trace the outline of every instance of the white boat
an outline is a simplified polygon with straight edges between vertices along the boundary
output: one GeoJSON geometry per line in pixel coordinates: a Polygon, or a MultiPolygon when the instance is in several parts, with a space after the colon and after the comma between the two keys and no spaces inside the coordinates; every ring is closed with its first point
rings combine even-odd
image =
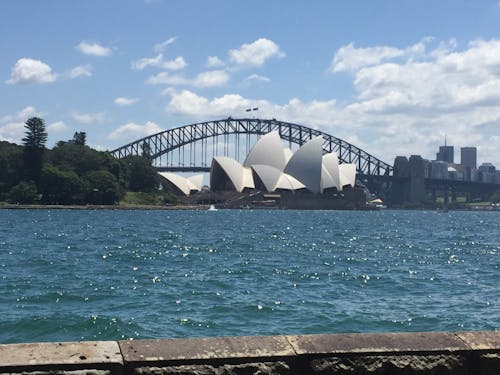
{"type": "Polygon", "coordinates": [[[215,207],[212,203],[208,209],[208,211],[218,211],[217,207],[216,209],[215,207]]]}

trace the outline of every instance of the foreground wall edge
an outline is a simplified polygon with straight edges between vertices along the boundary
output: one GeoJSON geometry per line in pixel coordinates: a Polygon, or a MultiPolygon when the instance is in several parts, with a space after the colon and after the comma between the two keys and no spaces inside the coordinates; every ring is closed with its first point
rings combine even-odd
{"type": "Polygon", "coordinates": [[[430,332],[304,335],[228,337],[115,341],[106,341],[6,344],[0,345],[0,374],[18,374],[22,373],[87,375],[151,374],[364,374],[500,374],[500,331],[470,331],[466,332],[430,332]]]}

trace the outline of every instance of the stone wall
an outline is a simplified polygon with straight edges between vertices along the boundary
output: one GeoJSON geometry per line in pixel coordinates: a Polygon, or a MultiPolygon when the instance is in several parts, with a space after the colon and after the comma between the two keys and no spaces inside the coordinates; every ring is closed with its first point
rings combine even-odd
{"type": "Polygon", "coordinates": [[[496,331],[478,332],[437,332],[415,333],[305,335],[293,336],[236,337],[152,340],[141,340],[109,342],[47,343],[12,344],[0,345],[0,374],[22,374],[42,375],[46,374],[93,375],[149,374],[204,375],[299,374],[387,374],[418,375],[465,374],[500,374],[500,332],[496,331]]]}

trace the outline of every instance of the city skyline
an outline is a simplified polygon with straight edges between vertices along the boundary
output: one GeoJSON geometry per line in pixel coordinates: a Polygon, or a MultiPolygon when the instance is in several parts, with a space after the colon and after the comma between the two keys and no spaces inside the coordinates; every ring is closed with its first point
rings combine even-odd
{"type": "Polygon", "coordinates": [[[298,1],[241,3],[188,1],[137,0],[126,2],[7,1],[2,3],[1,44],[4,48],[0,62],[0,89],[3,104],[0,113],[0,139],[20,143],[27,117],[40,116],[46,120],[50,147],[58,140],[71,138],[75,131],[87,131],[89,145],[101,149],[113,149],[143,136],[190,123],[227,117],[245,117],[247,108],[260,108],[252,116],[277,119],[314,127],[350,142],[390,163],[399,155],[419,154],[431,160],[446,136],[448,145],[456,146],[456,156],[461,147],[477,147],[478,165],[487,161],[500,166],[500,32],[496,26],[500,20],[500,1],[402,3],[394,1],[356,2],[344,4],[321,1],[312,6],[298,1]]]}

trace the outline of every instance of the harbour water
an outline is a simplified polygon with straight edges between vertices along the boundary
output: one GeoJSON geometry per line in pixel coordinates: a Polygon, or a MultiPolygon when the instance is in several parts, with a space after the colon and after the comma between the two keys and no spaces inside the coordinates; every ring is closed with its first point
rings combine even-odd
{"type": "Polygon", "coordinates": [[[355,332],[500,330],[500,212],[380,211],[376,212],[243,210],[195,211],[41,210],[0,210],[0,343],[48,341],[103,340],[209,336],[355,332]]]}

